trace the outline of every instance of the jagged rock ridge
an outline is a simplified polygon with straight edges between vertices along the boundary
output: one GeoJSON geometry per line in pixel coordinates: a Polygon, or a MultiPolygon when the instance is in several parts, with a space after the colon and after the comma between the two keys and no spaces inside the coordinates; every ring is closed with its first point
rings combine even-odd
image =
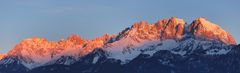
{"type": "MultiPolygon", "coordinates": [[[[192,22],[188,27],[183,19],[172,17],[169,19],[158,20],[155,24],[150,24],[144,21],[138,22],[129,28],[127,28],[123,31],[116,35],[110,35],[106,34],[102,36],[92,40],[86,40],[75,34],[70,36],[66,40],[62,39],[59,41],[49,41],[44,38],[39,38],[35,37],[23,40],[4,56],[0,63],[0,64],[7,64],[3,62],[13,62],[8,60],[12,58],[17,62],[22,64],[29,69],[33,69],[38,67],[50,65],[55,64],[71,65],[80,60],[84,57],[90,54],[97,49],[101,49],[106,52],[107,58],[120,60],[122,63],[120,64],[126,64],[141,54],[147,54],[152,55],[157,52],[161,50],[168,50],[175,54],[179,54],[184,56],[189,54],[196,53],[196,49],[201,51],[204,50],[203,52],[209,54],[225,54],[230,51],[229,46],[236,45],[234,38],[227,32],[217,25],[212,23],[204,18],[198,18],[192,22]]],[[[95,64],[99,58],[94,56],[95,64]]]]}

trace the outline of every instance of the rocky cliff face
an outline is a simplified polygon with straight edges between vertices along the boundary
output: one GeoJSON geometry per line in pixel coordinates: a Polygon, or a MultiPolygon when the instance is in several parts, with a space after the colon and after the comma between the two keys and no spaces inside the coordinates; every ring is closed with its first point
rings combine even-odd
{"type": "Polygon", "coordinates": [[[168,23],[164,25],[166,25],[165,28],[162,33],[162,38],[165,39],[179,39],[177,40],[181,39],[184,33],[185,21],[183,19],[179,19],[179,18],[172,17],[168,22],[168,23]]]}
{"type": "Polygon", "coordinates": [[[154,24],[150,24],[144,21],[139,22],[135,23],[134,24],[134,25],[123,33],[122,33],[118,36],[132,37],[130,38],[139,39],[137,40],[142,39],[146,39],[150,40],[163,39],[161,40],[169,39],[173,39],[180,40],[184,34],[184,30],[185,24],[186,24],[184,20],[179,18],[174,17],[170,17],[172,18],[168,20],[168,19],[159,20],[155,23],[154,24]]]}

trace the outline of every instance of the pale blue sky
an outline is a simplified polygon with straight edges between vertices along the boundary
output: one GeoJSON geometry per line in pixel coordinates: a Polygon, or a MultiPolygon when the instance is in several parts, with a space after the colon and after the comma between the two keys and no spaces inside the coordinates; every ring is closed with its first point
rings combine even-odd
{"type": "Polygon", "coordinates": [[[105,33],[114,34],[119,32],[125,28],[131,26],[135,22],[143,20],[148,22],[153,23],[159,19],[168,18],[173,16],[185,19],[186,22],[189,23],[198,17],[205,17],[209,20],[219,25],[234,36],[238,43],[240,42],[240,27],[240,0],[0,0],[0,49],[1,47],[0,53],[5,53],[15,46],[19,42],[23,39],[28,38],[34,36],[45,37],[50,40],[58,40],[61,38],[65,38],[69,35],[74,33],[80,35],[86,39],[91,39],[95,37],[103,35],[105,33]]]}

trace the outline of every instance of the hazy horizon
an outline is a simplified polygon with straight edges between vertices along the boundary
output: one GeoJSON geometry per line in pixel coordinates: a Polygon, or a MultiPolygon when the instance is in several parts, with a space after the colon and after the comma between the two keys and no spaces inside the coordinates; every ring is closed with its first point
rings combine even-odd
{"type": "Polygon", "coordinates": [[[173,16],[184,19],[189,25],[193,20],[199,17],[204,17],[208,20],[220,26],[225,30],[229,32],[234,38],[239,45],[240,41],[239,35],[240,19],[240,4],[239,6],[240,1],[236,0],[223,1],[219,0],[218,1],[200,0],[183,0],[179,1],[165,0],[154,0],[150,1],[140,0],[134,0],[130,1],[126,0],[116,1],[106,1],[108,0],[100,1],[90,1],[84,0],[80,1],[76,0],[69,1],[59,0],[42,0],[37,1],[21,0],[22,1],[14,0],[2,0],[0,3],[0,35],[0,53],[6,53],[18,43],[22,40],[33,36],[44,37],[52,41],[56,41],[62,38],[66,38],[68,36],[72,34],[77,34],[81,36],[86,39],[92,39],[96,37],[100,36],[106,33],[111,34],[116,34],[126,28],[131,26],[134,22],[145,21],[151,23],[155,23],[158,19],[169,18],[173,16]]]}

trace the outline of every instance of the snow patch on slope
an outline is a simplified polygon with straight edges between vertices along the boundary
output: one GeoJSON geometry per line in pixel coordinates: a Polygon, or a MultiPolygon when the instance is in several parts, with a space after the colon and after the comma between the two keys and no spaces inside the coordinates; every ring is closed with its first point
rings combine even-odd
{"type": "Polygon", "coordinates": [[[143,54],[148,54],[152,56],[155,53],[160,50],[171,50],[173,48],[178,46],[177,42],[174,40],[162,40],[164,41],[156,40],[151,41],[149,40],[141,40],[141,42],[140,43],[133,40],[129,38],[126,38],[121,40],[110,44],[108,44],[112,46],[110,46],[103,48],[109,52],[109,54],[108,58],[112,58],[117,59],[122,61],[122,64],[128,63],[130,61],[138,56],[138,55],[143,54]]]}
{"type": "Polygon", "coordinates": [[[99,58],[99,56],[95,56],[97,57],[94,57],[92,62],[93,64],[97,63],[97,62],[99,58]]]}

